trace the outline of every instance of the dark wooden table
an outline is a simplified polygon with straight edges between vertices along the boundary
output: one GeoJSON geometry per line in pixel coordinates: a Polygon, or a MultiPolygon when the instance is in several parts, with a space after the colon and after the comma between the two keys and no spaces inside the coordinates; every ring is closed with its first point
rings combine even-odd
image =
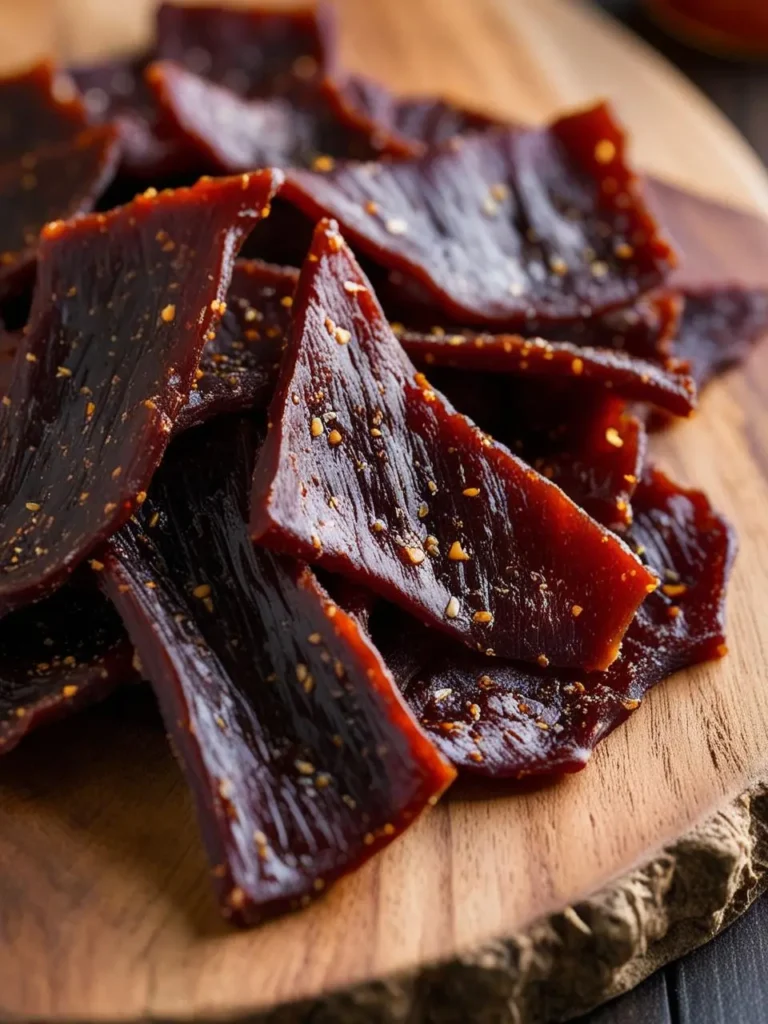
{"type": "MultiPolygon", "coordinates": [[[[768,1024],[768,899],[767,895],[717,940],[657,973],[632,992],[579,1020],[577,1024],[768,1024]]],[[[737,62],[703,54],[667,36],[642,13],[642,5],[634,0],[600,0],[600,4],[659,50],[702,89],[740,129],[764,161],[768,164],[768,62],[737,62]]]]}

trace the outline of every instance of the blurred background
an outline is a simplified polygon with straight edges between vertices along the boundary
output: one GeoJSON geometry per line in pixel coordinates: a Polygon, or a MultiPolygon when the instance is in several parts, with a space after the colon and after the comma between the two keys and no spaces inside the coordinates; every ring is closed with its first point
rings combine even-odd
{"type": "Polygon", "coordinates": [[[598,6],[611,13],[662,53],[701,88],[745,134],[764,162],[768,162],[768,0],[596,0],[598,6]]]}

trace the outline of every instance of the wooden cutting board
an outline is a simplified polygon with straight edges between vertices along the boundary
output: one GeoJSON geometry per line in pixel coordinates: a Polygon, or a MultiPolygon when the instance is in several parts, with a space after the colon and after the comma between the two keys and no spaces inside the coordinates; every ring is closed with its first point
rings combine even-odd
{"type": "MultiPolygon", "coordinates": [[[[18,1019],[118,1020],[247,1017],[299,999],[309,1003],[270,1015],[272,1021],[302,1020],[316,1001],[311,1021],[544,1021],[566,1018],[635,983],[661,963],[709,937],[746,906],[765,883],[768,774],[768,515],[768,349],[761,350],[745,370],[710,388],[696,421],[677,427],[656,443],[657,454],[678,479],[704,487],[740,530],[741,549],[729,602],[730,657],[676,677],[651,695],[630,722],[604,743],[585,772],[549,789],[525,795],[464,793],[438,806],[379,857],[309,910],[246,933],[233,932],[218,919],[187,793],[149,698],[116,701],[33,738],[0,764],[0,1017],[18,1019]]],[[[608,94],[633,132],[633,156],[640,167],[768,214],[768,179],[754,154],[715,110],[665,63],[596,13],[563,0],[339,0],[345,62],[402,90],[442,91],[516,118],[541,120],[560,108],[608,94]]],[[[0,54],[19,63],[52,46],[65,58],[85,58],[142,42],[150,20],[145,0],[1,0],[0,54]]]]}

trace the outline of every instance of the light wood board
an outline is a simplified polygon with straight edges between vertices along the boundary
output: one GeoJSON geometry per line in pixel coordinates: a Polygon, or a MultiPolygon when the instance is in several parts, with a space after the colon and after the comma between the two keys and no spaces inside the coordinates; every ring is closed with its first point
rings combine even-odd
{"type": "MultiPolygon", "coordinates": [[[[745,370],[710,388],[698,418],[669,432],[656,446],[664,464],[682,481],[704,487],[738,528],[742,544],[729,601],[729,658],[679,676],[652,693],[638,713],[602,745],[585,772],[549,789],[521,796],[453,798],[426,815],[402,839],[308,910],[246,933],[234,932],[218,920],[188,796],[151,706],[117,702],[33,738],[0,764],[0,1017],[116,1020],[239,1016],[405,971],[407,984],[361,990],[346,1004],[376,1007],[377,1020],[406,1020],[424,962],[455,959],[462,950],[485,950],[457,963],[456,979],[469,962],[482,974],[468,976],[478,1012],[493,1002],[492,977],[512,978],[493,1021],[562,1017],[633,982],[666,956],[702,939],[747,903],[756,890],[755,821],[768,761],[768,350],[757,351],[745,370]],[[694,840],[678,838],[705,818],[703,835],[728,834],[709,847],[729,863],[695,883],[716,886],[702,924],[676,889],[674,898],[691,934],[649,951],[671,920],[655,903],[668,898],[676,860],[694,840]],[[608,974],[595,989],[575,984],[569,995],[556,947],[598,932],[583,916],[634,899],[632,886],[606,884],[628,877],[638,882],[647,905],[624,910],[626,924],[592,943],[584,974],[608,974]],[[525,959],[536,954],[544,978],[549,964],[559,1001],[532,997],[525,959]],[[531,924],[602,889],[602,898],[530,930],[531,924]],[[729,803],[752,786],[754,800],[729,803]],[[552,943],[543,959],[535,943],[552,943]],[[488,942],[517,935],[507,946],[488,942]],[[665,843],[672,852],[653,859],[665,843]]],[[[544,119],[560,108],[608,95],[633,133],[632,156],[639,166],[718,197],[768,213],[768,180],[757,158],[724,119],[672,69],[605,19],[566,0],[339,0],[345,62],[403,91],[440,91],[521,119],[544,119]]],[[[65,58],[88,57],[140,43],[149,23],[149,3],[131,0],[0,0],[0,55],[10,66],[53,46],[65,58]]],[[[482,1020],[451,1004],[450,981],[442,983],[443,1010],[428,1019],[482,1020]]]]}

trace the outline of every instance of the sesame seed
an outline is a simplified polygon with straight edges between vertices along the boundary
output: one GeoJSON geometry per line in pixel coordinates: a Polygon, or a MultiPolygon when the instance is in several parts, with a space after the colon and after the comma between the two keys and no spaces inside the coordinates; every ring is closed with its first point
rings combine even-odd
{"type": "Polygon", "coordinates": [[[338,430],[334,429],[329,432],[328,439],[330,445],[335,446],[341,443],[343,439],[341,434],[338,430]]]}
{"type": "Polygon", "coordinates": [[[332,170],[335,164],[334,159],[328,155],[321,155],[314,158],[312,166],[314,171],[322,172],[328,172],[332,170]]]}
{"type": "Polygon", "coordinates": [[[583,607],[577,604],[573,604],[571,608],[571,612],[573,617],[577,618],[581,615],[583,611],[583,607]]]}
{"type": "Polygon", "coordinates": [[[463,548],[459,540],[455,540],[452,544],[449,550],[448,555],[449,559],[456,561],[466,561],[470,559],[470,556],[463,548]]]}
{"type": "Polygon", "coordinates": [[[426,502],[422,502],[419,507],[417,513],[419,518],[422,519],[428,515],[429,511],[429,507],[426,502]]]}
{"type": "Polygon", "coordinates": [[[403,549],[407,559],[412,563],[410,564],[418,565],[424,562],[426,556],[424,552],[421,548],[413,547],[406,547],[403,549]]]}
{"type": "Polygon", "coordinates": [[[311,421],[310,429],[312,437],[317,437],[323,434],[324,430],[324,425],[322,419],[319,417],[313,417],[311,421]]]}
{"type": "Polygon", "coordinates": [[[686,592],[687,586],[682,583],[676,583],[672,584],[668,583],[663,585],[661,588],[664,594],[669,597],[676,597],[680,596],[686,592]]]}
{"type": "Polygon", "coordinates": [[[433,696],[433,700],[438,703],[446,699],[452,695],[453,691],[451,688],[443,688],[434,692],[433,696]]]}
{"type": "Polygon", "coordinates": [[[565,260],[561,257],[556,255],[549,258],[549,264],[551,271],[559,276],[562,276],[566,274],[568,270],[568,266],[565,260]]]}
{"type": "Polygon", "coordinates": [[[63,687],[62,690],[62,696],[65,698],[71,698],[75,696],[78,691],[78,686],[71,684],[63,687]]]}
{"type": "Polygon", "coordinates": [[[372,200],[367,200],[363,207],[366,212],[372,215],[376,214],[378,211],[378,204],[372,200]]]}
{"type": "Polygon", "coordinates": [[[162,310],[160,316],[164,322],[169,323],[175,319],[176,311],[176,306],[173,304],[167,304],[162,310]]]}
{"type": "Polygon", "coordinates": [[[446,606],[444,614],[445,614],[446,618],[453,619],[458,616],[460,609],[460,605],[458,600],[455,596],[451,596],[446,606]]]}
{"type": "Polygon", "coordinates": [[[60,365],[57,369],[56,374],[57,378],[68,378],[72,376],[72,370],[68,368],[60,365]]]}
{"type": "Polygon", "coordinates": [[[33,502],[26,502],[25,505],[26,509],[32,512],[36,512],[40,510],[41,507],[39,503],[33,502]]]}
{"type": "Polygon", "coordinates": [[[199,599],[204,599],[210,596],[211,592],[211,587],[207,584],[201,584],[192,589],[193,596],[199,599]]]}
{"type": "Polygon", "coordinates": [[[624,442],[618,431],[615,427],[610,427],[606,429],[605,434],[606,441],[611,445],[617,448],[623,447],[624,442]]]}
{"type": "Polygon", "coordinates": [[[354,294],[367,291],[367,288],[365,286],[352,281],[345,281],[343,286],[345,291],[351,294],[354,294]]]}
{"type": "Polygon", "coordinates": [[[33,363],[38,361],[36,355],[29,352],[25,354],[25,358],[28,362],[33,363]]]}
{"type": "Polygon", "coordinates": [[[408,229],[408,225],[406,221],[400,218],[390,218],[385,223],[385,227],[388,233],[395,235],[401,235],[406,233],[408,229]]]}
{"type": "Polygon", "coordinates": [[[314,774],[315,768],[313,764],[307,761],[301,760],[295,761],[295,766],[299,774],[306,776],[314,774]]]}
{"type": "Polygon", "coordinates": [[[537,660],[538,664],[542,667],[547,667],[549,664],[549,660],[547,656],[543,653],[538,655],[537,660]]]}
{"type": "Polygon", "coordinates": [[[583,372],[584,364],[582,359],[577,357],[572,360],[571,367],[572,371],[575,375],[579,375],[583,372]]]}
{"type": "Polygon", "coordinates": [[[616,156],[616,146],[610,139],[601,139],[596,144],[594,148],[594,157],[597,162],[602,165],[606,165],[612,162],[616,156]]]}
{"type": "Polygon", "coordinates": [[[341,327],[336,327],[333,333],[333,335],[338,344],[343,345],[347,344],[350,341],[351,335],[350,331],[341,327]]]}
{"type": "Polygon", "coordinates": [[[490,623],[493,619],[492,613],[486,610],[481,610],[474,613],[473,617],[473,621],[478,623],[485,624],[490,623]]]}
{"type": "Polygon", "coordinates": [[[607,275],[609,269],[607,263],[601,260],[595,260],[591,266],[591,271],[594,277],[601,278],[607,275]]]}
{"type": "Polygon", "coordinates": [[[291,308],[293,304],[293,298],[287,295],[280,298],[280,303],[283,307],[287,308],[291,308]]]}
{"type": "Polygon", "coordinates": [[[480,488],[476,487],[468,487],[463,490],[463,495],[469,497],[477,497],[480,493],[480,488]]]}
{"type": "Polygon", "coordinates": [[[617,244],[614,248],[614,252],[617,257],[621,259],[630,259],[634,254],[634,250],[632,246],[627,243],[623,242],[617,244]]]}
{"type": "Polygon", "coordinates": [[[96,559],[91,559],[89,563],[91,567],[94,571],[102,571],[104,568],[104,563],[96,559]]]}

